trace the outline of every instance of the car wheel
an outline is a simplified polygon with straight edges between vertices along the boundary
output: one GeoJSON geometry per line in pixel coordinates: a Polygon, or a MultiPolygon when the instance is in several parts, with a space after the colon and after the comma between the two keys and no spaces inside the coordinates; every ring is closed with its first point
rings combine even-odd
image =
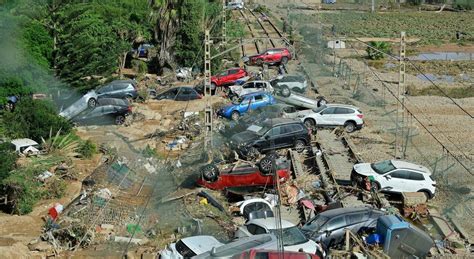
{"type": "Polygon", "coordinates": [[[237,111],[233,111],[231,115],[232,120],[237,121],[239,120],[240,116],[239,112],[237,111]]]}
{"type": "Polygon", "coordinates": [[[327,100],[323,97],[319,97],[321,98],[318,98],[317,105],[319,107],[327,104],[327,100]]]}
{"type": "Polygon", "coordinates": [[[115,120],[115,124],[117,125],[121,125],[125,123],[125,117],[122,115],[120,115],[116,117],[115,120]]]}
{"type": "Polygon", "coordinates": [[[427,201],[431,199],[431,194],[427,191],[423,190],[421,191],[417,191],[423,193],[425,196],[427,200],[427,201]]]}
{"type": "Polygon", "coordinates": [[[273,165],[273,157],[274,156],[268,155],[266,156],[260,160],[259,164],[259,168],[262,173],[265,174],[271,173],[273,165]]]}
{"type": "Polygon", "coordinates": [[[306,145],[305,141],[301,140],[296,140],[294,144],[294,147],[296,151],[300,153],[304,151],[306,147],[306,145]]]}
{"type": "Polygon", "coordinates": [[[375,182],[372,182],[371,186],[372,190],[376,191],[374,192],[379,192],[379,191],[381,188],[380,183],[377,182],[377,181],[373,181],[375,182]]]}
{"type": "Polygon", "coordinates": [[[288,58],[286,57],[282,57],[281,62],[283,64],[287,64],[288,62],[288,58]]]}
{"type": "Polygon", "coordinates": [[[346,132],[350,133],[354,132],[356,128],[355,123],[351,122],[346,122],[344,125],[344,127],[346,131],[346,132]]]}
{"type": "Polygon", "coordinates": [[[291,95],[291,91],[289,87],[286,85],[282,85],[281,87],[280,94],[284,97],[289,97],[291,95]]]}
{"type": "Polygon", "coordinates": [[[218,169],[215,165],[211,164],[209,164],[201,168],[201,172],[203,177],[206,181],[213,182],[215,182],[218,178],[219,174],[219,170],[218,169]]]}
{"type": "Polygon", "coordinates": [[[316,125],[316,123],[314,119],[306,119],[304,122],[305,126],[309,129],[314,129],[316,125]]]}
{"type": "Polygon", "coordinates": [[[256,64],[260,66],[261,65],[263,65],[264,61],[263,63],[263,59],[257,59],[256,62],[256,64]]]}
{"type": "Polygon", "coordinates": [[[93,108],[97,105],[97,101],[93,98],[90,98],[88,101],[88,107],[93,108]]]}

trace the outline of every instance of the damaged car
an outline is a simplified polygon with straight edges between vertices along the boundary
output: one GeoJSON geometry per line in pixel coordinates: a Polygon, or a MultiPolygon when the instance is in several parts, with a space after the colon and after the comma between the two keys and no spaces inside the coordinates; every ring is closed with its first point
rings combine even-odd
{"type": "Polygon", "coordinates": [[[97,105],[93,108],[87,109],[76,116],[71,120],[77,125],[97,125],[110,124],[121,125],[125,123],[126,119],[132,112],[132,108],[127,101],[122,99],[108,98],[99,99],[97,105]]]}
{"type": "Polygon", "coordinates": [[[263,92],[259,92],[257,93],[253,93],[241,96],[237,101],[230,105],[225,106],[217,111],[217,115],[223,117],[237,121],[241,115],[247,113],[248,111],[257,109],[257,108],[275,104],[276,102],[274,98],[271,94],[263,92]]]}
{"type": "Polygon", "coordinates": [[[301,75],[295,75],[280,75],[275,78],[276,79],[270,80],[270,84],[276,89],[282,92],[284,96],[289,96],[291,91],[302,93],[306,92],[307,86],[307,81],[305,77],[301,75]]]}
{"type": "Polygon", "coordinates": [[[256,80],[258,81],[252,81],[245,83],[242,85],[233,85],[229,86],[229,92],[228,97],[234,102],[235,102],[239,99],[238,98],[244,95],[259,92],[266,92],[271,93],[273,92],[273,88],[269,82],[260,80],[256,80]]]}
{"type": "Polygon", "coordinates": [[[194,236],[183,238],[174,243],[169,244],[166,248],[159,253],[159,258],[164,259],[173,259],[190,258],[197,255],[208,252],[214,247],[218,247],[224,245],[215,238],[216,237],[211,236],[203,235],[198,236],[194,236]]]}
{"type": "Polygon", "coordinates": [[[252,125],[245,130],[232,136],[229,143],[231,149],[235,151],[240,157],[250,159],[257,157],[261,153],[266,153],[270,151],[286,148],[293,148],[299,152],[303,152],[311,142],[311,133],[301,121],[290,119],[277,118],[275,119],[266,119],[263,123],[256,125],[252,125]]]}
{"type": "MultiPolygon", "coordinates": [[[[247,187],[272,186],[276,183],[272,172],[273,158],[272,156],[265,156],[258,164],[242,161],[238,161],[235,163],[222,165],[214,164],[208,164],[201,168],[200,172],[200,177],[197,182],[198,185],[204,187],[215,190],[223,190],[235,187],[247,187]]],[[[282,158],[275,159],[277,173],[279,181],[286,181],[291,177],[289,169],[290,165],[288,160],[282,158]]]]}

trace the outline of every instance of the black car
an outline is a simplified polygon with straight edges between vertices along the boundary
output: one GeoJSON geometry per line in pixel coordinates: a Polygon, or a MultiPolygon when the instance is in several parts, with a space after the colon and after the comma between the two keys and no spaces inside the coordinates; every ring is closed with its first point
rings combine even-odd
{"type": "Polygon", "coordinates": [[[272,150],[294,147],[299,152],[303,151],[310,143],[311,139],[309,131],[302,122],[298,120],[277,118],[278,119],[268,119],[260,124],[255,124],[250,126],[244,131],[236,134],[231,137],[230,143],[230,147],[238,153],[240,157],[252,159],[256,157],[259,153],[265,153],[272,150]]]}
{"type": "Polygon", "coordinates": [[[126,100],[110,98],[106,98],[102,99],[99,99],[97,105],[93,108],[88,109],[73,118],[73,120],[76,124],[83,125],[87,125],[108,124],[113,123],[117,125],[121,125],[125,123],[125,119],[131,112],[131,107],[126,100]]]}
{"type": "Polygon", "coordinates": [[[170,89],[156,95],[155,99],[159,100],[170,99],[168,100],[185,101],[199,99],[203,98],[202,97],[196,90],[191,87],[178,87],[170,89]]]}
{"type": "Polygon", "coordinates": [[[368,229],[375,228],[378,218],[386,214],[382,211],[366,207],[356,207],[350,208],[340,208],[323,211],[308,221],[301,229],[307,237],[317,242],[319,241],[326,249],[339,244],[344,240],[345,234],[345,229],[349,229],[355,234],[368,229]]]}

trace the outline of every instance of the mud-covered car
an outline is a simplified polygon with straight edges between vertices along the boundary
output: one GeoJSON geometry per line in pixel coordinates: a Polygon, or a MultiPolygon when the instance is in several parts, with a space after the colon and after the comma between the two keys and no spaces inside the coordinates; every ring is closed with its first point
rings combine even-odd
{"type": "Polygon", "coordinates": [[[208,164],[201,168],[200,173],[200,177],[197,182],[198,185],[215,190],[222,190],[234,187],[251,187],[264,186],[269,187],[273,186],[275,182],[274,175],[272,172],[272,165],[273,159],[275,159],[276,171],[279,181],[286,181],[291,177],[289,169],[290,166],[289,161],[283,158],[276,158],[269,155],[260,160],[259,164],[254,164],[250,162],[240,161],[230,164],[219,165],[217,164],[208,164]]]}

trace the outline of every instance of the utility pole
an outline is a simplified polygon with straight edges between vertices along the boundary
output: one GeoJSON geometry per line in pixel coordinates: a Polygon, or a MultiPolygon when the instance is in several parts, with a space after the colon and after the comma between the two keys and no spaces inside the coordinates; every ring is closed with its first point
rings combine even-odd
{"type": "Polygon", "coordinates": [[[205,31],[204,48],[204,92],[206,101],[205,112],[205,138],[204,147],[206,151],[212,150],[213,138],[212,139],[213,127],[213,120],[212,122],[213,115],[212,102],[211,76],[211,51],[210,47],[212,43],[210,39],[210,32],[207,28],[205,31]]]}
{"type": "Polygon", "coordinates": [[[222,12],[222,24],[223,22],[222,29],[222,44],[225,45],[226,43],[226,0],[222,0],[223,7],[222,12]]]}
{"type": "Polygon", "coordinates": [[[371,3],[371,12],[374,13],[375,11],[375,0],[372,0],[371,3]]]}
{"type": "Polygon", "coordinates": [[[405,99],[406,87],[405,83],[406,77],[405,69],[406,45],[406,34],[403,30],[401,33],[400,44],[399,76],[398,89],[398,97],[401,103],[401,105],[397,100],[397,113],[396,128],[395,151],[395,157],[398,157],[400,151],[400,157],[404,158],[406,152],[401,152],[404,148],[403,149],[404,142],[405,136],[404,138],[405,110],[405,99]],[[399,107],[401,108],[401,112],[399,111],[399,107]]]}

